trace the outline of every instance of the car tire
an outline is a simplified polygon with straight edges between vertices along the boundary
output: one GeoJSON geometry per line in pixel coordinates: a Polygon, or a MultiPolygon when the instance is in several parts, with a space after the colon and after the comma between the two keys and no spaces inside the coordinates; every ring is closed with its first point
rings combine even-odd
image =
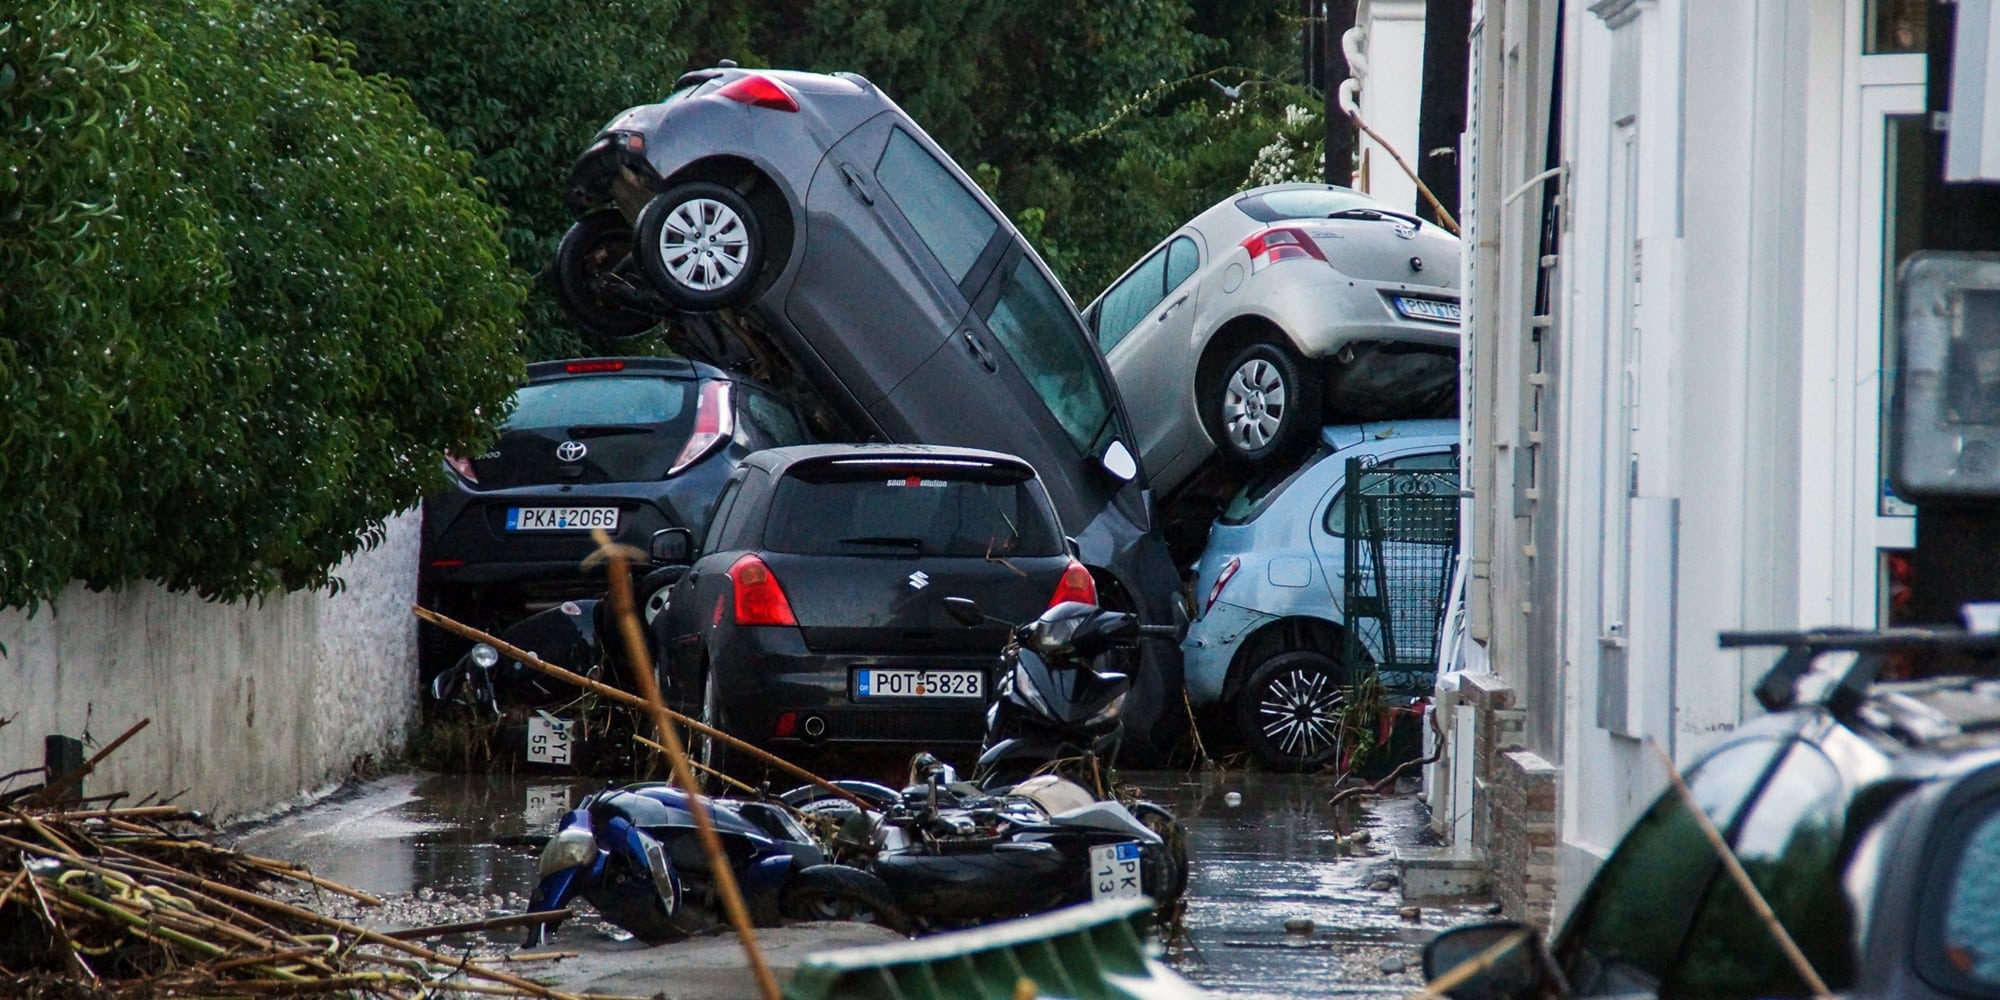
{"type": "Polygon", "coordinates": [[[1342,711],[1348,699],[1349,672],[1335,659],[1314,651],[1290,651],[1270,657],[1251,672],[1235,702],[1236,723],[1243,741],[1264,765],[1283,771],[1312,771],[1337,762],[1345,748],[1341,737],[1342,711]]]}
{"type": "Polygon", "coordinates": [[[764,261],[762,231],[755,212],[747,200],[732,188],[709,181],[683,183],[653,197],[640,212],[636,228],[638,260],[653,285],[671,305],[689,312],[710,311],[741,304],[757,280],[764,261]]]}
{"type": "Polygon", "coordinates": [[[788,920],[870,922],[907,935],[909,931],[906,919],[898,907],[888,886],[873,873],[840,864],[821,864],[804,868],[793,875],[781,890],[780,912],[788,920]]]}
{"type": "Polygon", "coordinates": [[[1226,364],[1203,406],[1211,434],[1222,454],[1235,461],[1255,465],[1290,456],[1309,440],[1320,420],[1320,384],[1288,345],[1263,339],[1244,348],[1226,364]]]}
{"type": "Polygon", "coordinates": [[[641,291],[632,285],[636,277],[632,270],[634,231],[617,210],[607,208],[590,213],[569,227],[558,246],[554,267],[558,300],[572,320],[589,333],[615,338],[627,338],[643,334],[657,325],[660,317],[629,303],[641,291]]]}

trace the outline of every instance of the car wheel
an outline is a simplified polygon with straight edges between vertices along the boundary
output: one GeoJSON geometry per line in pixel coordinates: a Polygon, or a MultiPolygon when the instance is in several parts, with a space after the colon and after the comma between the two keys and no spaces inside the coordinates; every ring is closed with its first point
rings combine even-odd
{"type": "Polygon", "coordinates": [[[1341,730],[1349,683],[1347,672],[1338,661],[1314,651],[1294,651],[1275,655],[1254,669],[1236,700],[1235,710],[1239,732],[1250,749],[1266,765],[1286,771],[1311,771],[1337,761],[1343,749],[1341,730]]]}
{"type": "Polygon", "coordinates": [[[558,245],[555,270],[558,298],[568,315],[589,333],[618,338],[633,337],[654,328],[659,317],[630,303],[640,295],[632,268],[634,232],[616,209],[604,209],[590,213],[570,227],[558,245]]]}
{"type": "Polygon", "coordinates": [[[764,262],[761,229],[749,201],[730,187],[710,182],[689,182],[655,195],[640,213],[637,226],[637,255],[650,281],[672,305],[688,311],[708,311],[736,305],[746,297],[764,262]]]}
{"type": "Polygon", "coordinates": [[[1307,440],[1319,421],[1319,384],[1288,346],[1261,340],[1243,349],[1227,365],[1205,408],[1218,446],[1229,458],[1255,465],[1288,455],[1307,440]]]}
{"type": "Polygon", "coordinates": [[[794,920],[843,921],[875,923],[901,933],[908,933],[907,924],[886,884],[872,873],[839,864],[819,864],[802,869],[789,880],[782,891],[780,907],[783,917],[794,920]]]}

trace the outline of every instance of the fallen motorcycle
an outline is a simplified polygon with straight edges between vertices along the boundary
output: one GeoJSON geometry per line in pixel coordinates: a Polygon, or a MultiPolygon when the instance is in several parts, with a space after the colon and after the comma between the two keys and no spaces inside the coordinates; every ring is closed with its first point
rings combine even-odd
{"type": "MultiPolygon", "coordinates": [[[[650,945],[675,941],[719,925],[724,915],[685,792],[664,783],[644,783],[593,793],[566,814],[542,851],[528,913],[563,911],[577,897],[589,902],[603,918],[650,945]]],[[[704,799],[754,924],[768,927],[784,919],[865,921],[903,930],[890,892],[877,876],[853,867],[826,863],[822,848],[786,807],[775,803],[727,799],[704,799]]],[[[526,943],[539,945],[562,921],[558,917],[532,926],[526,943]]]]}
{"type": "MultiPolygon", "coordinates": [[[[866,782],[839,783],[872,806],[864,811],[808,785],[780,797],[803,812],[839,817],[838,859],[874,874],[891,890],[896,905],[913,925],[931,930],[1004,919],[1091,900],[1151,897],[1163,913],[1173,909],[1185,889],[1188,872],[1184,833],[1169,810],[1148,801],[1123,802],[1106,793],[1105,770],[1115,758],[1121,730],[1119,713],[1130,684],[1126,676],[1100,667],[1111,650],[1145,636],[1178,637],[1173,626],[1141,627],[1132,615],[1066,601],[1019,627],[1005,650],[978,767],[980,783],[959,782],[953,769],[927,754],[916,755],[902,791],[866,782]]],[[[987,620],[975,601],[947,598],[952,617],[968,625],[987,620]]]]}
{"type": "MultiPolygon", "coordinates": [[[[501,653],[493,644],[475,643],[455,664],[432,679],[427,695],[427,708],[434,717],[466,719],[493,726],[494,750],[539,765],[601,770],[630,762],[634,713],[620,705],[595,705],[578,688],[501,653]],[[599,738],[592,741],[601,752],[592,752],[583,744],[586,731],[599,738]]],[[[609,599],[591,598],[566,601],[518,620],[496,635],[505,643],[588,678],[636,693],[623,642],[618,641],[609,599]]],[[[648,624],[659,612],[671,585],[686,569],[682,565],[658,567],[634,584],[635,597],[648,624]]]]}

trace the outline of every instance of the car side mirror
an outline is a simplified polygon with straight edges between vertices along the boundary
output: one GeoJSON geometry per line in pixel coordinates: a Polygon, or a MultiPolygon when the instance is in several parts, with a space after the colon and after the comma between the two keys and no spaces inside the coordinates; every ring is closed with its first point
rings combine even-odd
{"type": "Polygon", "coordinates": [[[1101,463],[1110,474],[1123,481],[1129,482],[1136,478],[1139,470],[1136,458],[1122,440],[1114,438],[1106,449],[1101,459],[1101,463]]]}
{"type": "Polygon", "coordinates": [[[685,527],[659,529],[652,535],[649,550],[650,560],[657,565],[683,565],[691,562],[693,544],[691,531],[685,527]]]}
{"type": "Polygon", "coordinates": [[[946,597],[943,602],[947,612],[952,618],[961,624],[970,627],[982,624],[986,618],[978,602],[970,598],[958,597],[946,597]]]}
{"type": "Polygon", "coordinates": [[[1494,921],[1449,929],[1436,936],[1423,950],[1423,970],[1430,989],[1454,1000],[1538,1000],[1545,997],[1561,997],[1567,992],[1537,930],[1518,921],[1494,921]]]}

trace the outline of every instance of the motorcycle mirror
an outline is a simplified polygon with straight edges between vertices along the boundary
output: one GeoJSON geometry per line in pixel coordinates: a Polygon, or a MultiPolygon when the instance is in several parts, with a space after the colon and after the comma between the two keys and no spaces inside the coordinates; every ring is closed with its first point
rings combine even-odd
{"type": "Polygon", "coordinates": [[[986,616],[977,601],[969,598],[953,596],[944,598],[944,603],[947,612],[954,620],[968,627],[979,625],[986,620],[986,616]]]}
{"type": "Polygon", "coordinates": [[[1437,935],[1424,949],[1422,963],[1426,981],[1431,983],[1463,966],[1477,970],[1458,980],[1443,993],[1454,1000],[1531,1000],[1546,995],[1551,985],[1548,971],[1553,967],[1537,931],[1525,924],[1513,921],[1494,921],[1452,928],[1437,935]]]}

